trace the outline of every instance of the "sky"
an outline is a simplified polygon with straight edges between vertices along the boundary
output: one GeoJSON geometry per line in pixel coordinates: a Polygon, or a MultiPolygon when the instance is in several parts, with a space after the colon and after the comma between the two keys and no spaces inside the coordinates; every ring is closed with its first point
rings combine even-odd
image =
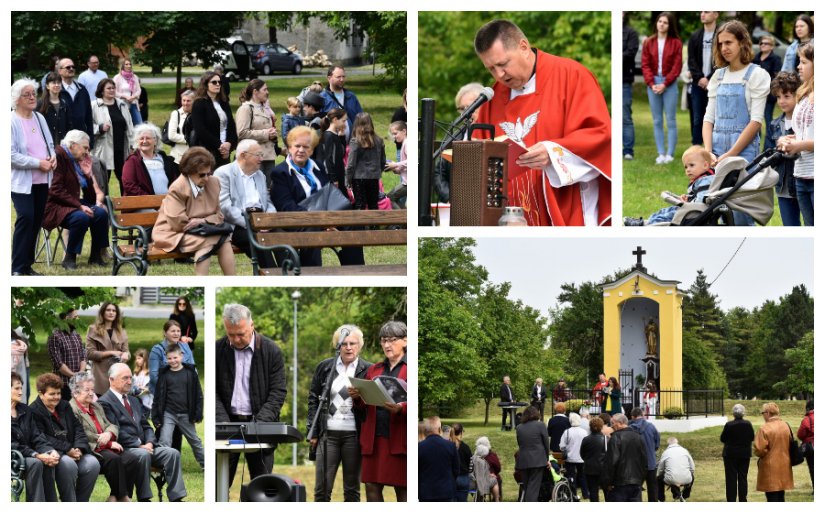
{"type": "Polygon", "coordinates": [[[722,273],[710,290],[717,296],[721,308],[726,311],[738,305],[750,309],[790,293],[794,285],[804,284],[813,297],[813,241],[809,238],[745,238],[740,251],[735,252],[744,238],[660,238],[630,237],[600,238],[479,238],[474,252],[477,263],[488,269],[490,282],[512,282],[511,299],[519,299],[545,314],[555,305],[562,283],[596,282],[618,270],[632,267],[636,263],[635,248],[640,245],[646,253],[643,257],[643,265],[660,279],[680,281],[680,289],[687,290],[695,279],[698,269],[703,268],[710,282],[722,273]],[[728,268],[722,270],[736,252],[728,268]]]}

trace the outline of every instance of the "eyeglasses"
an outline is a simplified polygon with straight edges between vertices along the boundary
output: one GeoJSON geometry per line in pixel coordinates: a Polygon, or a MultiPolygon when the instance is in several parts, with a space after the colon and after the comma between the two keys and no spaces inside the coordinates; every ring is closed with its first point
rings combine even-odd
{"type": "Polygon", "coordinates": [[[27,93],[22,93],[21,96],[23,98],[36,98],[36,93],[34,92],[29,92],[27,93]]]}
{"type": "Polygon", "coordinates": [[[385,344],[391,344],[399,340],[401,340],[405,338],[406,337],[382,337],[380,340],[380,344],[384,345],[385,344]]]}
{"type": "Polygon", "coordinates": [[[213,173],[211,172],[207,173],[198,173],[197,176],[201,178],[207,178],[211,176],[212,176],[213,173]]]}
{"type": "Polygon", "coordinates": [[[760,46],[765,46],[765,45],[769,46],[773,46],[772,43],[768,42],[762,42],[761,41],[760,46]]]}
{"type": "Polygon", "coordinates": [[[71,65],[67,66],[63,66],[62,69],[70,70],[74,70],[75,68],[75,66],[74,65],[71,65]]]}
{"type": "Polygon", "coordinates": [[[216,85],[220,85],[221,83],[221,81],[219,80],[211,80],[210,79],[209,84],[216,85]]]}
{"type": "Polygon", "coordinates": [[[263,152],[243,152],[246,153],[248,155],[250,155],[258,158],[263,159],[264,155],[263,152]]]}
{"type": "Polygon", "coordinates": [[[177,305],[180,306],[186,306],[186,302],[178,302],[177,305]]]}

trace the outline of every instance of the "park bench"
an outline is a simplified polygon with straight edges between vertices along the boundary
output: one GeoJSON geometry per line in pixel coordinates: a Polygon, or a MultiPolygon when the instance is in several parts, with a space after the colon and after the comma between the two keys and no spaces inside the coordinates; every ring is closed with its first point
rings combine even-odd
{"type": "MultiPolygon", "coordinates": [[[[117,275],[121,267],[128,264],[132,266],[138,275],[146,275],[151,262],[167,259],[183,259],[192,257],[194,253],[168,252],[155,248],[150,238],[150,232],[157,219],[159,209],[165,195],[146,195],[142,196],[105,197],[109,213],[111,228],[111,246],[113,254],[112,269],[112,275],[117,275]]],[[[240,249],[233,246],[234,253],[241,253],[240,249]]]]}
{"type": "MultiPolygon", "coordinates": [[[[334,248],[365,246],[390,246],[407,244],[407,210],[377,210],[351,211],[313,211],[264,213],[260,212],[245,213],[249,239],[257,249],[265,251],[276,250],[284,245],[300,249],[307,248],[334,248]],[[361,228],[350,230],[338,229],[348,227],[361,228]]],[[[355,275],[387,275],[406,276],[406,264],[381,264],[357,266],[299,267],[288,269],[281,261],[281,268],[270,269],[260,268],[253,251],[253,275],[287,274],[290,269],[296,275],[350,276],[355,275]]]]}

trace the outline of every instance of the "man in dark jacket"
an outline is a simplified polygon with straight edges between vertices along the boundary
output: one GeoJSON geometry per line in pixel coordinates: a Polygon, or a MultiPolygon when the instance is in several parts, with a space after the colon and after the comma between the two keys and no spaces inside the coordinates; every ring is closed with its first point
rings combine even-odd
{"type": "MultiPolygon", "coordinates": [[[[503,403],[511,403],[516,401],[515,397],[512,390],[509,376],[504,376],[502,384],[500,388],[500,401],[503,403]]],[[[502,407],[502,421],[501,430],[510,430],[514,424],[513,419],[514,413],[513,409],[502,407]],[[508,413],[510,418],[509,426],[507,423],[508,413]]]]}
{"type": "Polygon", "coordinates": [[[555,414],[550,419],[547,426],[547,430],[550,441],[551,452],[561,452],[560,443],[562,437],[565,431],[571,427],[570,422],[566,414],[566,407],[564,403],[555,403],[554,408],[555,414]]]}
{"type": "MultiPolygon", "coordinates": [[[[55,374],[50,373],[39,376],[36,383],[38,396],[30,406],[36,425],[48,444],[56,450],[60,456],[60,460],[55,470],[55,477],[61,502],[88,502],[92,494],[100,469],[100,463],[92,454],[87,438],[82,426],[67,401],[61,399],[62,380],[55,374]]],[[[47,502],[57,502],[53,480],[47,478],[44,482],[44,491],[47,502]]]]}
{"type": "Polygon", "coordinates": [[[636,407],[631,410],[631,421],[629,427],[641,435],[645,445],[646,453],[647,474],[645,479],[647,488],[648,498],[648,502],[658,502],[657,477],[657,464],[656,457],[660,444],[660,436],[656,427],[645,419],[641,408],[636,407]]]}
{"type": "Polygon", "coordinates": [[[718,11],[702,11],[699,16],[703,26],[690,35],[688,42],[688,68],[691,75],[692,85],[690,93],[691,103],[690,107],[692,119],[692,144],[703,144],[702,132],[703,120],[708,102],[708,96],[707,89],[709,80],[715,70],[713,62],[713,43],[717,27],[718,11]]]}
{"type": "Polygon", "coordinates": [[[58,64],[58,73],[61,77],[62,81],[62,89],[60,93],[60,98],[64,100],[69,107],[72,128],[83,131],[88,134],[90,147],[94,147],[94,125],[91,107],[90,95],[84,86],[75,80],[75,67],[72,59],[61,59],[58,64]]]}
{"type": "Polygon", "coordinates": [[[154,433],[147,419],[148,413],[144,411],[142,403],[137,397],[130,395],[132,383],[132,373],[128,366],[122,363],[116,363],[110,367],[108,374],[109,380],[109,390],[99,398],[99,402],[103,406],[107,419],[118,426],[118,442],[128,451],[138,457],[140,469],[135,477],[137,494],[139,501],[147,502],[151,500],[153,494],[151,484],[150,471],[152,466],[162,467],[168,484],[167,495],[170,501],[180,501],[188,495],[183,479],[180,453],[174,449],[158,445],[154,433]]]}
{"type": "Polygon", "coordinates": [[[455,444],[441,437],[441,419],[437,416],[428,418],[424,422],[424,430],[426,438],[418,444],[418,476],[419,502],[448,502],[453,501],[456,494],[456,479],[459,474],[459,462],[457,450],[455,444]]]}
{"type": "MultiPolygon", "coordinates": [[[[287,391],[282,353],[275,343],[255,331],[251,311],[245,306],[238,304],[229,304],[224,307],[223,318],[226,336],[217,341],[216,354],[216,422],[278,422],[287,391]]],[[[259,475],[271,473],[274,460],[274,448],[245,454],[252,480],[259,475]]],[[[240,454],[231,454],[230,459],[230,487],[235,474],[240,454]]]]}
{"type": "Polygon", "coordinates": [[[628,428],[628,419],[624,414],[618,413],[613,415],[612,419],[614,431],[609,441],[605,462],[605,480],[608,485],[608,492],[607,501],[612,502],[641,502],[641,486],[647,474],[647,468],[645,446],[641,436],[636,432],[628,428]]]}

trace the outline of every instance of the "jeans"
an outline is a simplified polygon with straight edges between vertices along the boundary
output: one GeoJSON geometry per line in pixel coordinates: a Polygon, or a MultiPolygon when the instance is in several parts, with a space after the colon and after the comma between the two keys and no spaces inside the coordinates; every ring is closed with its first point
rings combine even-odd
{"type": "MultiPolygon", "coordinates": [[[[653,119],[654,127],[654,137],[658,153],[674,156],[677,140],[676,113],[676,109],[678,98],[678,82],[675,82],[667,87],[662,94],[655,94],[649,86],[647,90],[649,102],[653,119]],[[667,140],[667,150],[665,150],[665,139],[663,123],[663,113],[666,120],[668,133],[667,140]]],[[[664,77],[658,75],[655,79],[655,84],[660,84],[664,83],[664,77]]]]}
{"type": "Polygon", "coordinates": [[[468,498],[470,479],[469,474],[465,474],[457,476],[456,481],[456,491],[455,502],[467,502],[467,496],[468,498]]]}
{"type": "Polygon", "coordinates": [[[622,151],[623,155],[634,155],[635,135],[635,130],[632,117],[632,83],[623,83],[622,88],[622,111],[623,115],[622,120],[622,151]]]}
{"type": "Polygon", "coordinates": [[[144,123],[140,113],[139,108],[137,103],[129,103],[129,109],[132,119],[134,126],[144,123]]]}
{"type": "Polygon", "coordinates": [[[16,215],[12,245],[12,272],[27,273],[34,262],[36,241],[41,225],[48,196],[49,184],[39,184],[31,186],[31,194],[11,193],[11,198],[15,209],[16,215]]]}
{"type": "Polygon", "coordinates": [[[176,426],[187,440],[193,451],[196,460],[203,469],[204,465],[204,448],[202,442],[198,436],[195,425],[189,419],[188,413],[180,413],[176,414],[169,412],[163,412],[163,422],[160,432],[160,444],[167,447],[171,447],[172,443],[172,435],[176,426]]]}
{"type": "Polygon", "coordinates": [[[654,213],[648,218],[647,223],[648,225],[658,223],[671,223],[679,207],[675,206],[668,206],[670,207],[665,207],[654,213]]]}
{"type": "Polygon", "coordinates": [[[738,497],[739,502],[747,502],[748,482],[747,478],[750,461],[749,457],[736,458],[728,457],[723,457],[725,477],[726,498],[727,502],[736,502],[738,497]]]}
{"type": "Polygon", "coordinates": [[[315,502],[330,502],[336,474],[340,464],[343,468],[344,498],[345,502],[360,502],[361,454],[357,431],[328,431],[319,439],[315,465],[315,502]],[[324,487],[324,464],[326,460],[326,487],[324,487]],[[326,437],[326,452],[324,446],[326,437]]]}
{"type": "Polygon", "coordinates": [[[805,226],[814,226],[814,179],[805,179],[795,178],[796,189],[797,193],[797,199],[804,223],[805,226]]]}
{"type": "Polygon", "coordinates": [[[790,198],[782,197],[778,197],[778,203],[781,219],[784,226],[801,226],[801,213],[798,201],[796,197],[790,198]]]}
{"type": "Polygon", "coordinates": [[[691,89],[690,102],[693,117],[692,134],[692,145],[702,145],[703,141],[702,132],[703,120],[707,107],[708,101],[707,90],[694,85],[691,89]]]}
{"type": "Polygon", "coordinates": [[[92,243],[90,253],[90,258],[99,258],[99,253],[100,249],[107,247],[108,223],[108,213],[104,208],[96,206],[91,206],[94,215],[90,217],[81,210],[76,210],[67,215],[61,223],[61,226],[69,230],[69,237],[67,247],[67,253],[77,255],[79,255],[82,251],[84,237],[87,230],[91,232],[92,243]]]}

